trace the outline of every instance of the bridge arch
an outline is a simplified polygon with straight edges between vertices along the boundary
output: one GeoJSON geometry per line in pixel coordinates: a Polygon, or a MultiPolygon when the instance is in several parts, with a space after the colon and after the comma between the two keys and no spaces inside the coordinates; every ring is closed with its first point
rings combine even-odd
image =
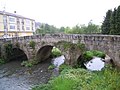
{"type": "Polygon", "coordinates": [[[36,54],[36,57],[35,57],[38,62],[44,61],[45,60],[49,58],[51,54],[51,52],[54,46],[50,45],[45,45],[43,46],[39,49],[38,50],[36,54]]]}
{"type": "Polygon", "coordinates": [[[11,55],[11,57],[9,59],[9,61],[14,60],[18,60],[23,61],[28,60],[27,56],[23,50],[19,48],[16,47],[12,48],[11,55]]]}

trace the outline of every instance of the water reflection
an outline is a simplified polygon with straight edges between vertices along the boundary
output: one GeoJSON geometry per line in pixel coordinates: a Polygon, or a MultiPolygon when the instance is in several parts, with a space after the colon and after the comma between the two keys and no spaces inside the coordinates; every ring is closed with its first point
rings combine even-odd
{"type": "Polygon", "coordinates": [[[62,56],[60,56],[56,58],[53,59],[53,64],[56,66],[54,67],[58,67],[65,62],[65,58],[63,54],[62,56]]]}
{"type": "Polygon", "coordinates": [[[65,62],[65,58],[63,54],[62,56],[60,56],[51,60],[54,61],[51,63],[53,63],[55,67],[53,71],[53,76],[58,76],[59,74],[59,66],[63,64],[65,62]]]}
{"type": "Polygon", "coordinates": [[[105,63],[102,58],[96,57],[93,58],[93,59],[88,62],[84,64],[88,70],[95,71],[100,71],[103,67],[104,69],[105,63]]]}

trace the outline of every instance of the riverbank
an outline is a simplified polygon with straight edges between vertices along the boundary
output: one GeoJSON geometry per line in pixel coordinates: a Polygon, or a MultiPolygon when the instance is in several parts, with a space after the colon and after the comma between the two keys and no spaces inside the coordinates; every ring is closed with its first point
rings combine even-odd
{"type": "Polygon", "coordinates": [[[31,90],[119,90],[120,88],[120,71],[119,71],[115,68],[109,67],[111,66],[107,66],[101,71],[97,71],[91,72],[93,71],[88,71],[87,69],[77,68],[78,69],[74,68],[65,66],[63,68],[62,66],[62,71],[59,76],[51,80],[46,84],[43,84],[35,87],[31,90]]]}
{"type": "Polygon", "coordinates": [[[51,76],[52,72],[51,70],[48,70],[49,65],[50,67],[51,61],[52,60],[48,60],[44,62],[39,63],[39,64],[32,67],[23,67],[21,66],[21,62],[17,60],[16,61],[12,61],[0,66],[0,90],[28,90],[35,85],[46,83],[47,83],[51,76]]]}

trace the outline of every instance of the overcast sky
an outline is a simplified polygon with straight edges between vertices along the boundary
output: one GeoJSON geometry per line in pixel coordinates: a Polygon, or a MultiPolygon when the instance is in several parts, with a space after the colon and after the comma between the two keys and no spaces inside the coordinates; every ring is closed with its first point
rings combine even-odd
{"type": "Polygon", "coordinates": [[[91,20],[93,20],[93,23],[97,24],[101,24],[102,20],[103,22],[103,18],[105,15],[107,10],[109,9],[113,9],[118,6],[120,5],[120,0],[0,0],[0,10],[2,11],[4,6],[6,7],[6,11],[9,12],[13,13],[15,11],[20,15],[34,19],[37,21],[47,23],[51,25],[57,26],[58,27],[65,26],[69,26],[71,27],[77,24],[86,24],[91,20]]]}

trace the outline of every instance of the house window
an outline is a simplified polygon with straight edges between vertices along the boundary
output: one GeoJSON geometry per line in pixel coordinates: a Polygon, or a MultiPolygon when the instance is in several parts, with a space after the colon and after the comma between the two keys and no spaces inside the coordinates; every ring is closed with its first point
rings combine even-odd
{"type": "Polygon", "coordinates": [[[22,25],[24,25],[24,19],[22,19],[22,25]]]}
{"type": "Polygon", "coordinates": [[[15,25],[10,25],[10,29],[15,29],[15,25]]]}
{"type": "Polygon", "coordinates": [[[22,26],[22,30],[24,30],[24,26],[22,26]]]}
{"type": "Polygon", "coordinates": [[[26,30],[30,30],[30,27],[26,27],[26,30]]]}
{"type": "Polygon", "coordinates": [[[15,22],[15,18],[13,17],[9,17],[9,21],[11,22],[15,22]]]}
{"type": "Polygon", "coordinates": [[[26,20],[26,25],[29,26],[30,26],[30,20],[26,20]]]}

